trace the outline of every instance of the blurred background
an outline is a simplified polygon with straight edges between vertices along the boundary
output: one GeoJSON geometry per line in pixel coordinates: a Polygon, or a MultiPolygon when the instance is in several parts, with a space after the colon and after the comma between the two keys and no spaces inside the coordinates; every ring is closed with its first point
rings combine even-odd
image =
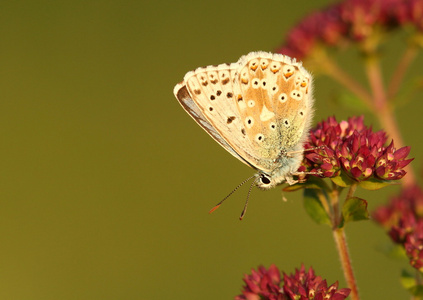
{"type": "MultiPolygon", "coordinates": [[[[172,93],[174,85],[181,80],[186,72],[200,66],[237,61],[240,56],[256,50],[273,51],[283,42],[287,31],[307,14],[334,2],[321,0],[251,1],[219,0],[211,1],[3,1],[0,5],[0,243],[0,299],[231,299],[241,291],[243,274],[262,264],[267,267],[273,263],[288,274],[304,263],[331,284],[339,279],[340,287],[346,287],[330,230],[327,226],[317,225],[305,214],[300,192],[284,194],[288,202],[283,201],[280,187],[264,193],[254,188],[244,221],[238,220],[249,187],[243,187],[212,215],[207,212],[242,181],[253,174],[253,170],[236,160],[208,136],[182,109],[172,93]]],[[[372,222],[365,221],[347,225],[348,242],[362,299],[408,299],[399,282],[400,269],[408,262],[391,260],[379,251],[390,243],[384,231],[372,222]]],[[[415,101],[403,105],[396,113],[407,145],[411,145],[415,171],[421,172],[423,146],[420,133],[422,101],[415,101]]],[[[340,120],[358,113],[340,108],[334,100],[342,88],[328,78],[319,77],[315,80],[316,122],[333,114],[340,120]]],[[[399,188],[394,186],[370,193],[359,189],[357,196],[367,199],[371,209],[387,201],[399,188]]],[[[404,43],[399,34],[386,49],[386,72],[392,71],[404,43]]],[[[359,78],[364,74],[355,60],[357,53],[348,51],[339,58],[350,73],[359,78]]],[[[421,74],[422,59],[420,56],[406,78],[421,74]]],[[[373,118],[366,115],[365,123],[380,128],[373,118]]]]}

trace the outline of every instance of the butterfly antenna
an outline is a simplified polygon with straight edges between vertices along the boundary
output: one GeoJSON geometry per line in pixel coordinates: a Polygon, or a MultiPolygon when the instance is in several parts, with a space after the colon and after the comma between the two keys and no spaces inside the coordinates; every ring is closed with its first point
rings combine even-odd
{"type": "MultiPolygon", "coordinates": [[[[254,175],[246,179],[242,182],[231,192],[222,200],[209,211],[209,215],[210,214],[220,207],[220,205],[236,191],[244,184],[256,176],[257,175],[254,175]]],[[[253,184],[255,182],[254,180],[253,184]]],[[[251,191],[251,188],[250,189],[251,191]]]]}
{"type": "Polygon", "coordinates": [[[256,182],[259,178],[258,176],[257,179],[252,182],[252,184],[251,184],[248,192],[246,201],[242,212],[239,219],[242,220],[244,218],[247,208],[250,195],[253,187],[256,182]]]}

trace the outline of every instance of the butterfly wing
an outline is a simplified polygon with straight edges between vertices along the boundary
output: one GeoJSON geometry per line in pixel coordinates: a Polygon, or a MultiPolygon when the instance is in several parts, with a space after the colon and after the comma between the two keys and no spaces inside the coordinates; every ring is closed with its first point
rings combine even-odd
{"type": "Polygon", "coordinates": [[[230,153],[244,163],[250,166],[252,166],[246,161],[239,155],[234,150],[222,137],[215,129],[211,123],[207,120],[197,105],[196,105],[189,92],[185,82],[176,85],[174,89],[174,93],[177,99],[186,112],[218,143],[230,153]]]}
{"type": "Polygon", "coordinates": [[[236,102],[235,95],[239,95],[239,85],[234,83],[239,63],[233,64],[224,64],[216,66],[209,66],[205,68],[199,68],[186,74],[183,82],[176,86],[174,92],[176,97],[185,109],[203,129],[204,129],[221,145],[228,151],[243,162],[252,167],[257,169],[257,161],[253,146],[246,135],[244,126],[240,119],[239,112],[236,102]],[[184,89],[188,92],[189,97],[182,97],[184,89]],[[189,98],[192,102],[185,100],[189,98]]]}
{"type": "Polygon", "coordinates": [[[309,129],[312,117],[311,76],[299,63],[286,56],[261,52],[252,53],[241,58],[237,81],[240,86],[241,93],[243,100],[237,103],[241,118],[244,122],[247,135],[255,147],[255,151],[260,159],[259,164],[263,170],[271,170],[278,167],[275,163],[282,153],[303,149],[302,143],[309,129]]]}
{"type": "Polygon", "coordinates": [[[292,92],[297,78],[299,83],[301,78],[306,80],[307,86],[301,87],[302,93],[306,95],[311,90],[307,89],[310,82],[310,76],[300,65],[286,56],[261,52],[253,52],[241,58],[237,63],[201,68],[186,74],[182,83],[176,86],[174,92],[176,97],[184,108],[202,128],[206,130],[214,139],[233,155],[248,165],[264,172],[272,172],[277,166],[276,162],[282,150],[291,150],[301,142],[308,128],[310,110],[312,102],[308,96],[294,95],[304,101],[294,100],[292,92]],[[286,93],[286,99],[280,98],[286,93]]]}

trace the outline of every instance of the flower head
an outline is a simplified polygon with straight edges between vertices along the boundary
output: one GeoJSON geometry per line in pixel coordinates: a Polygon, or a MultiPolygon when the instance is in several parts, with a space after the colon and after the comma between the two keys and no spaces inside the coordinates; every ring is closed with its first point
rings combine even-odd
{"type": "Polygon", "coordinates": [[[246,299],[251,300],[267,299],[272,300],[280,300],[285,299],[280,288],[281,278],[279,269],[273,264],[267,269],[261,265],[256,272],[253,268],[250,275],[245,274],[243,279],[245,283],[244,289],[241,295],[234,298],[238,300],[246,299]]]}
{"type": "Polygon", "coordinates": [[[378,208],[373,212],[372,216],[374,220],[388,230],[399,223],[401,218],[405,220],[410,219],[410,215],[414,216],[418,218],[423,218],[423,193],[422,189],[418,186],[409,186],[411,187],[404,188],[399,195],[392,197],[388,205],[384,205],[378,208]]]}
{"type": "Polygon", "coordinates": [[[386,229],[393,242],[403,245],[404,248],[412,266],[418,270],[423,271],[423,190],[417,186],[413,186],[403,189],[400,195],[393,197],[388,205],[377,208],[373,214],[373,219],[386,229]]]}
{"type": "Polygon", "coordinates": [[[318,148],[315,150],[305,152],[305,159],[303,166],[308,172],[319,172],[325,177],[336,177],[342,172],[352,179],[359,182],[372,178],[379,180],[396,180],[401,178],[407,173],[402,169],[413,160],[411,159],[406,159],[411,147],[406,147],[396,150],[392,141],[390,145],[385,146],[387,139],[385,132],[381,131],[373,132],[372,129],[365,126],[363,117],[355,117],[351,118],[346,121],[337,122],[335,117],[330,117],[325,121],[318,123],[316,127],[311,130],[309,138],[305,145],[305,149],[318,148]]]}
{"type": "Polygon", "coordinates": [[[309,55],[318,46],[326,46],[331,47],[344,45],[347,42],[352,42],[361,41],[371,37],[375,32],[392,30],[406,24],[413,26],[419,31],[423,31],[423,0],[345,0],[345,1],[332,5],[320,11],[314,12],[305,18],[287,34],[287,38],[285,43],[277,52],[301,59],[309,55]]]}
{"type": "Polygon", "coordinates": [[[314,270],[311,267],[306,273],[304,265],[302,265],[301,268],[294,273],[289,276],[284,273],[284,292],[290,297],[287,299],[297,299],[301,300],[310,299],[328,299],[339,300],[344,299],[350,294],[350,289],[342,289],[338,290],[338,281],[328,287],[326,280],[324,280],[319,276],[315,276],[314,270]]]}
{"type": "Polygon", "coordinates": [[[244,276],[245,285],[241,295],[235,297],[236,300],[244,300],[242,299],[255,300],[265,299],[272,300],[291,300],[324,299],[341,300],[346,298],[350,294],[350,289],[342,289],[338,290],[338,283],[336,282],[328,287],[326,281],[319,276],[315,276],[313,268],[310,268],[306,273],[304,265],[292,275],[289,276],[284,273],[282,283],[279,269],[274,264],[267,269],[260,265],[258,271],[252,270],[252,274],[244,276]]]}

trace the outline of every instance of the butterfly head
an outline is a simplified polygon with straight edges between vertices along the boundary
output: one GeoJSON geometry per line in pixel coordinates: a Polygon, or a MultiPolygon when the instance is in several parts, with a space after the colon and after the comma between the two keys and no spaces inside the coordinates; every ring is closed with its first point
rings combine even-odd
{"type": "Polygon", "coordinates": [[[256,182],[256,186],[261,189],[266,190],[272,188],[281,182],[276,182],[273,177],[267,174],[263,173],[258,173],[257,175],[256,182]]]}
{"type": "Polygon", "coordinates": [[[298,174],[298,168],[300,167],[303,157],[302,149],[298,148],[298,150],[289,152],[283,151],[275,162],[278,166],[270,172],[265,172],[261,170],[257,173],[255,183],[258,188],[265,190],[272,188],[276,186],[285,182],[291,185],[299,182],[292,177],[298,174]]]}
{"type": "Polygon", "coordinates": [[[290,185],[292,185],[298,182],[298,180],[293,179],[293,175],[297,175],[296,173],[286,174],[282,177],[278,174],[274,174],[273,176],[263,173],[259,173],[257,174],[256,185],[257,187],[264,190],[270,189],[280,184],[285,182],[289,184],[290,185]]]}

